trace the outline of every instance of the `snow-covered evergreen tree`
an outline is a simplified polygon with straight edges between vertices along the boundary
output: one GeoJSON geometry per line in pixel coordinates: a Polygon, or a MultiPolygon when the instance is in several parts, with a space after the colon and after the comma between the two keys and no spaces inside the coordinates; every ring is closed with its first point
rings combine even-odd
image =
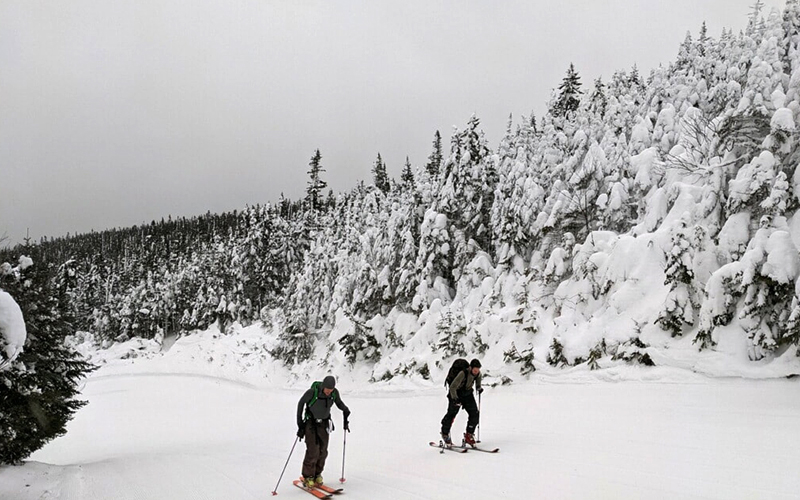
{"type": "Polygon", "coordinates": [[[401,175],[401,180],[402,186],[405,191],[412,191],[414,188],[414,176],[408,156],[407,155],[401,175]]]}
{"type": "Polygon", "coordinates": [[[569,362],[563,352],[563,345],[558,337],[554,337],[552,340],[547,357],[547,361],[551,366],[561,367],[568,366],[569,362]]]}
{"type": "Polygon", "coordinates": [[[443,150],[440,132],[437,130],[434,135],[433,148],[431,153],[425,166],[425,170],[430,177],[434,179],[440,175],[440,171],[443,160],[443,150]]]}
{"type": "Polygon", "coordinates": [[[0,285],[13,295],[21,310],[27,333],[23,349],[0,372],[0,463],[13,464],[22,460],[54,438],[66,432],[66,424],[86,402],[78,399],[80,381],[94,368],[64,342],[72,332],[72,318],[64,314],[70,309],[63,302],[66,298],[62,284],[58,283],[56,269],[45,264],[37,263],[22,271],[19,277],[12,274],[0,274],[0,285]]]}
{"type": "Polygon", "coordinates": [[[672,336],[679,336],[683,334],[685,328],[693,326],[695,322],[694,315],[699,304],[697,300],[693,282],[695,277],[693,267],[694,250],[691,242],[691,238],[686,219],[681,219],[672,231],[672,249],[667,253],[665,274],[666,278],[664,284],[670,287],[663,309],[656,321],[664,330],[671,332],[672,336]]]}
{"type": "Polygon", "coordinates": [[[438,336],[438,342],[433,346],[435,352],[443,353],[443,358],[448,358],[457,356],[462,357],[467,355],[465,341],[467,332],[464,315],[459,311],[455,311],[451,308],[447,308],[442,311],[442,315],[436,325],[438,336]]]}
{"type": "Polygon", "coordinates": [[[380,360],[381,354],[380,346],[376,338],[371,332],[371,327],[350,317],[353,326],[350,332],[341,337],[338,342],[348,362],[353,365],[360,360],[365,360],[371,362],[376,362],[380,360]]]}
{"type": "Polygon", "coordinates": [[[437,211],[447,217],[448,229],[453,246],[452,279],[458,280],[464,268],[480,250],[490,251],[492,246],[492,236],[490,218],[491,208],[494,201],[494,192],[497,181],[497,172],[483,133],[479,128],[479,119],[473,114],[466,129],[455,133],[451,140],[451,153],[444,165],[436,207],[437,211]]]}
{"type": "Polygon", "coordinates": [[[528,121],[517,128],[516,132],[508,138],[506,146],[500,149],[497,186],[491,216],[497,262],[503,265],[508,265],[518,258],[528,261],[540,235],[534,223],[544,201],[544,191],[538,183],[535,168],[535,143],[537,134],[534,123],[528,121]]]}
{"type": "Polygon", "coordinates": [[[580,77],[571,62],[567,73],[559,87],[558,97],[550,112],[555,116],[563,116],[569,113],[576,111],[580,103],[580,97],[583,92],[580,88],[582,85],[580,77]]]}
{"type": "Polygon", "coordinates": [[[377,158],[372,168],[373,180],[374,185],[383,192],[386,193],[389,191],[390,187],[389,177],[387,171],[386,165],[381,156],[378,152],[377,158]]]}
{"type": "Polygon", "coordinates": [[[322,179],[321,175],[324,171],[321,162],[322,157],[318,148],[309,162],[309,169],[308,173],[309,177],[308,185],[306,191],[306,201],[312,210],[319,210],[322,206],[323,198],[322,198],[324,189],[327,187],[327,183],[322,179]]]}

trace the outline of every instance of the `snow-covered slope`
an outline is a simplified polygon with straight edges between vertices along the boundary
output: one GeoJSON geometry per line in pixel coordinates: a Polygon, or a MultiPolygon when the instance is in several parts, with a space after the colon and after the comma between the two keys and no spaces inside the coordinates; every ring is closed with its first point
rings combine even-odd
{"type": "MultiPolygon", "coordinates": [[[[797,499],[800,435],[797,380],[756,381],[711,379],[686,374],[681,382],[556,383],[564,378],[538,377],[530,383],[489,389],[483,394],[480,436],[485,445],[502,447],[500,454],[440,454],[425,443],[436,438],[445,403],[441,388],[421,388],[408,381],[391,385],[338,383],[343,397],[353,412],[346,447],[344,499],[460,499],[464,498],[631,499],[797,499]]],[[[294,441],[294,409],[303,387],[287,390],[264,382],[254,385],[211,377],[134,373],[156,369],[153,363],[138,360],[126,374],[121,368],[99,372],[87,382],[84,393],[90,402],[69,425],[69,432],[36,453],[24,466],[0,468],[0,498],[18,500],[132,500],[261,499],[270,497],[294,441]]],[[[290,485],[301,469],[303,443],[297,445],[278,490],[280,498],[303,499],[311,497],[290,485]]],[[[336,484],[342,473],[343,433],[334,431],[325,477],[336,484]]],[[[467,420],[463,412],[455,422],[454,432],[462,429],[467,420]]],[[[635,378],[644,369],[633,367],[625,378],[635,378]]]]}
{"type": "MultiPolygon", "coordinates": [[[[260,386],[292,388],[303,387],[322,371],[327,371],[352,384],[361,385],[378,382],[378,387],[416,387],[424,389],[441,387],[450,359],[442,361],[442,354],[431,350],[429,346],[436,332],[428,323],[415,332],[412,328],[416,323],[409,317],[396,323],[407,322],[407,332],[398,329],[396,333],[407,338],[405,345],[376,363],[359,362],[352,366],[347,363],[342,353],[333,342],[318,347],[318,355],[324,362],[310,361],[287,368],[268,353],[278,341],[275,334],[255,325],[244,328],[236,325],[225,335],[215,328],[160,343],[154,340],[135,339],[101,348],[96,347],[94,337],[83,332],[70,341],[89,361],[100,366],[99,375],[138,374],[190,374],[222,378],[260,386]],[[394,373],[388,368],[398,365],[408,367],[406,373],[394,373]],[[431,367],[426,379],[417,370],[421,366],[431,367]],[[380,375],[387,372],[394,374],[382,381],[380,375]]],[[[642,349],[654,360],[655,366],[632,365],[622,360],[601,359],[595,371],[587,364],[571,367],[555,367],[538,359],[533,361],[534,371],[523,375],[525,365],[521,362],[506,363],[504,353],[515,341],[520,350],[527,344],[514,327],[500,325],[496,332],[488,332],[483,336],[497,343],[478,356],[482,360],[485,385],[521,385],[532,379],[574,383],[609,381],[660,381],[665,383],[692,380],[698,375],[755,379],[771,379],[795,376],[798,372],[794,356],[754,362],[743,356],[737,361],[725,353],[710,350],[699,352],[688,338],[675,341],[656,328],[649,347],[642,349]],[[653,339],[663,338],[663,344],[653,339]]],[[[540,335],[544,340],[533,344],[534,348],[547,352],[547,343],[552,337],[540,335]]],[[[577,334],[591,335],[590,329],[585,324],[572,326],[577,334]]],[[[332,338],[341,333],[340,329],[333,329],[332,338]]]]}

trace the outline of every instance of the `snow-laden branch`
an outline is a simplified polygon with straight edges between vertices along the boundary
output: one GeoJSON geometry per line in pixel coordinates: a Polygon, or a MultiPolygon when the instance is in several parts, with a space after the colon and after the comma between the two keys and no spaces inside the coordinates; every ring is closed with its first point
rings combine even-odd
{"type": "MultiPolygon", "coordinates": [[[[0,371],[7,369],[22,351],[27,337],[27,332],[23,315],[20,307],[11,295],[0,288],[0,371]]],[[[32,261],[29,257],[21,256],[17,267],[12,267],[7,263],[0,264],[0,276],[11,275],[13,279],[18,279],[21,271],[32,265],[32,261]]]]}
{"type": "Polygon", "coordinates": [[[22,312],[19,306],[10,294],[0,288],[0,372],[8,367],[22,351],[27,335],[25,324],[22,312]]]}

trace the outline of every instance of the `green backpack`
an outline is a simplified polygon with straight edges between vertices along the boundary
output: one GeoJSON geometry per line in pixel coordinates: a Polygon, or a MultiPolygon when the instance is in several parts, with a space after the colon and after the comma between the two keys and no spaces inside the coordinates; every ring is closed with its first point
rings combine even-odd
{"type": "MultiPolygon", "coordinates": [[[[309,408],[314,404],[315,404],[318,399],[319,394],[322,389],[322,381],[316,381],[312,383],[311,388],[314,391],[311,399],[307,405],[306,418],[309,418],[310,416],[309,408]]],[[[337,391],[334,389],[330,396],[333,402],[337,401],[336,400],[337,391]]]]}

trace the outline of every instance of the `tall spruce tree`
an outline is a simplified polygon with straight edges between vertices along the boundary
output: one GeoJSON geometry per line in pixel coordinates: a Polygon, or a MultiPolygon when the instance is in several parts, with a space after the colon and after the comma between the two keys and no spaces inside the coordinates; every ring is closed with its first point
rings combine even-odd
{"type": "Polygon", "coordinates": [[[479,250],[494,253],[491,219],[491,208],[493,204],[498,177],[493,158],[487,144],[478,118],[473,114],[465,130],[455,132],[451,139],[451,153],[444,165],[436,207],[437,212],[447,215],[448,226],[447,230],[452,237],[453,255],[453,277],[457,282],[463,270],[479,250]]]}
{"type": "Polygon", "coordinates": [[[309,166],[309,179],[306,194],[306,201],[309,207],[313,210],[318,210],[322,208],[323,194],[324,189],[327,187],[327,183],[321,178],[321,173],[325,171],[321,164],[321,152],[317,149],[311,159],[309,166]]]}
{"type": "Polygon", "coordinates": [[[608,100],[606,94],[606,86],[599,76],[594,82],[594,89],[589,98],[590,104],[590,110],[601,118],[605,116],[606,109],[608,104],[608,100]]]}
{"type": "Polygon", "coordinates": [[[403,186],[406,191],[412,190],[414,186],[414,175],[412,171],[410,161],[407,155],[406,159],[401,176],[401,181],[403,186]]]}
{"type": "Polygon", "coordinates": [[[390,188],[390,184],[385,163],[382,158],[379,152],[372,169],[373,179],[374,185],[384,193],[388,192],[390,188]]]}
{"type": "Polygon", "coordinates": [[[765,4],[762,0],[756,0],[750,8],[751,12],[748,18],[748,24],[745,32],[748,36],[752,36],[757,34],[761,25],[762,20],[761,13],[763,9],[765,4]]]}
{"type": "Polygon", "coordinates": [[[554,116],[565,116],[577,110],[580,104],[580,97],[582,94],[580,77],[571,62],[567,72],[559,87],[558,97],[555,103],[554,107],[551,111],[554,116]]]}
{"type": "Polygon", "coordinates": [[[441,136],[438,130],[434,134],[433,149],[426,164],[425,168],[430,177],[434,178],[439,174],[443,158],[443,154],[441,136]]]}
{"type": "Polygon", "coordinates": [[[796,0],[787,0],[783,14],[783,38],[781,42],[781,56],[784,66],[784,73],[791,76],[795,68],[792,62],[797,60],[798,54],[798,47],[800,47],[800,1],[796,0]]]}

